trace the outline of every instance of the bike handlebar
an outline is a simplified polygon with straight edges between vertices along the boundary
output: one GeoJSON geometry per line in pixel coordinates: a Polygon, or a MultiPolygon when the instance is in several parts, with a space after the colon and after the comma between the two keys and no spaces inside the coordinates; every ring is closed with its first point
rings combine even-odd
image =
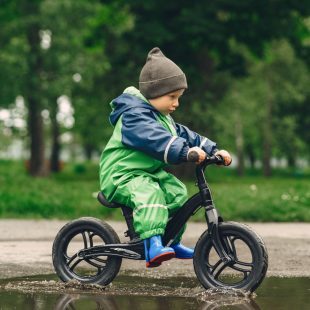
{"type": "MultiPolygon", "coordinates": [[[[201,161],[200,165],[205,165],[205,166],[213,164],[224,164],[224,160],[221,156],[217,155],[213,155],[211,156],[206,156],[206,158],[202,163],[201,161]]],[[[190,151],[188,155],[188,162],[197,162],[199,159],[199,154],[195,151],[190,151]]]]}

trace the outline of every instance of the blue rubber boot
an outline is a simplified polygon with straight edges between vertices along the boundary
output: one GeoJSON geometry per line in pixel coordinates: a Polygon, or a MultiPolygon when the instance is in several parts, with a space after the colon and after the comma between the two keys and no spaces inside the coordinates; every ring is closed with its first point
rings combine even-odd
{"type": "Polygon", "coordinates": [[[160,235],[156,235],[158,236],[153,236],[150,238],[144,240],[145,249],[146,267],[155,267],[159,266],[162,262],[170,259],[174,257],[175,257],[175,253],[173,249],[169,247],[164,247],[162,244],[162,240],[160,235]]]}
{"type": "Polygon", "coordinates": [[[157,267],[161,265],[161,263],[150,263],[149,254],[149,239],[144,239],[144,247],[145,253],[146,267],[150,268],[157,267]]]}
{"type": "Polygon", "coordinates": [[[175,257],[181,259],[192,259],[194,255],[194,249],[186,247],[180,243],[173,245],[171,245],[171,247],[175,252],[175,257]]]}

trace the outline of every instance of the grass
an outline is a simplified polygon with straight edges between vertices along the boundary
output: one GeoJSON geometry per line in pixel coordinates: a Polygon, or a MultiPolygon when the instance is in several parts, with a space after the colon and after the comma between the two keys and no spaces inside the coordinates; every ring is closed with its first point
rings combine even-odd
{"type": "MultiPolygon", "coordinates": [[[[0,218],[49,218],[70,219],[85,216],[89,216],[119,220],[123,219],[120,210],[112,210],[102,206],[97,202],[96,197],[99,187],[98,171],[97,165],[88,163],[78,164],[67,164],[63,172],[52,175],[48,178],[32,178],[27,175],[22,162],[8,161],[0,161],[0,218]]],[[[209,167],[206,172],[216,206],[225,220],[250,221],[275,221],[280,222],[293,221],[310,222],[310,171],[296,172],[285,170],[275,171],[274,176],[270,178],[265,178],[257,171],[247,171],[247,176],[241,178],[237,176],[235,170],[216,167],[209,167]]],[[[193,180],[186,183],[190,195],[194,194],[197,190],[193,180]]],[[[196,221],[204,220],[204,213],[201,209],[192,219],[196,221]]]]}

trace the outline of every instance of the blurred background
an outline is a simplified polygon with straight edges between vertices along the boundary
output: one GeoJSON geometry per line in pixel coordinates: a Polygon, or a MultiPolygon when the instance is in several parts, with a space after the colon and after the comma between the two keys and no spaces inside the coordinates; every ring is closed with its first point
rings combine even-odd
{"type": "MultiPolygon", "coordinates": [[[[228,0],[205,1],[121,0],[102,1],[64,0],[1,0],[0,12],[0,217],[53,218],[72,218],[85,215],[121,219],[119,212],[99,206],[95,198],[99,188],[98,166],[100,154],[113,130],[108,120],[110,109],[109,102],[120,94],[128,86],[138,86],[138,77],[149,50],[157,46],[186,72],[189,88],[181,99],[179,109],[172,116],[177,121],[217,142],[219,148],[228,149],[233,155],[233,166],[228,168],[211,167],[207,173],[217,206],[225,219],[253,221],[310,221],[310,73],[310,2],[306,0],[295,1],[289,0],[234,1],[228,0]]],[[[185,182],[191,195],[196,191],[192,164],[173,167],[173,172],[185,182]]],[[[200,221],[205,216],[200,212],[193,218],[200,221]]]]}

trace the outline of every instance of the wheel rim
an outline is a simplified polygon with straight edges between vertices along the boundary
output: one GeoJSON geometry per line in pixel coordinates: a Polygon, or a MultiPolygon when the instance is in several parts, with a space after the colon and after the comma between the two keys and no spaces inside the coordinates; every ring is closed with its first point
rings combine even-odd
{"type": "Polygon", "coordinates": [[[106,256],[101,256],[93,258],[82,258],[78,256],[78,252],[83,249],[91,248],[92,246],[103,245],[107,243],[103,236],[99,232],[92,228],[87,229],[83,229],[78,229],[73,232],[65,238],[63,245],[61,248],[61,258],[63,267],[70,276],[72,278],[85,282],[93,282],[97,280],[95,279],[101,278],[102,274],[107,270],[109,262],[112,260],[106,256]]]}
{"type": "Polygon", "coordinates": [[[249,245],[250,241],[245,238],[230,231],[220,232],[222,242],[225,249],[232,260],[231,262],[225,263],[222,261],[216,252],[214,246],[210,241],[202,252],[206,254],[203,257],[203,263],[206,268],[206,275],[216,286],[232,288],[239,288],[243,287],[251,280],[255,266],[256,258],[252,249],[249,245]]]}

